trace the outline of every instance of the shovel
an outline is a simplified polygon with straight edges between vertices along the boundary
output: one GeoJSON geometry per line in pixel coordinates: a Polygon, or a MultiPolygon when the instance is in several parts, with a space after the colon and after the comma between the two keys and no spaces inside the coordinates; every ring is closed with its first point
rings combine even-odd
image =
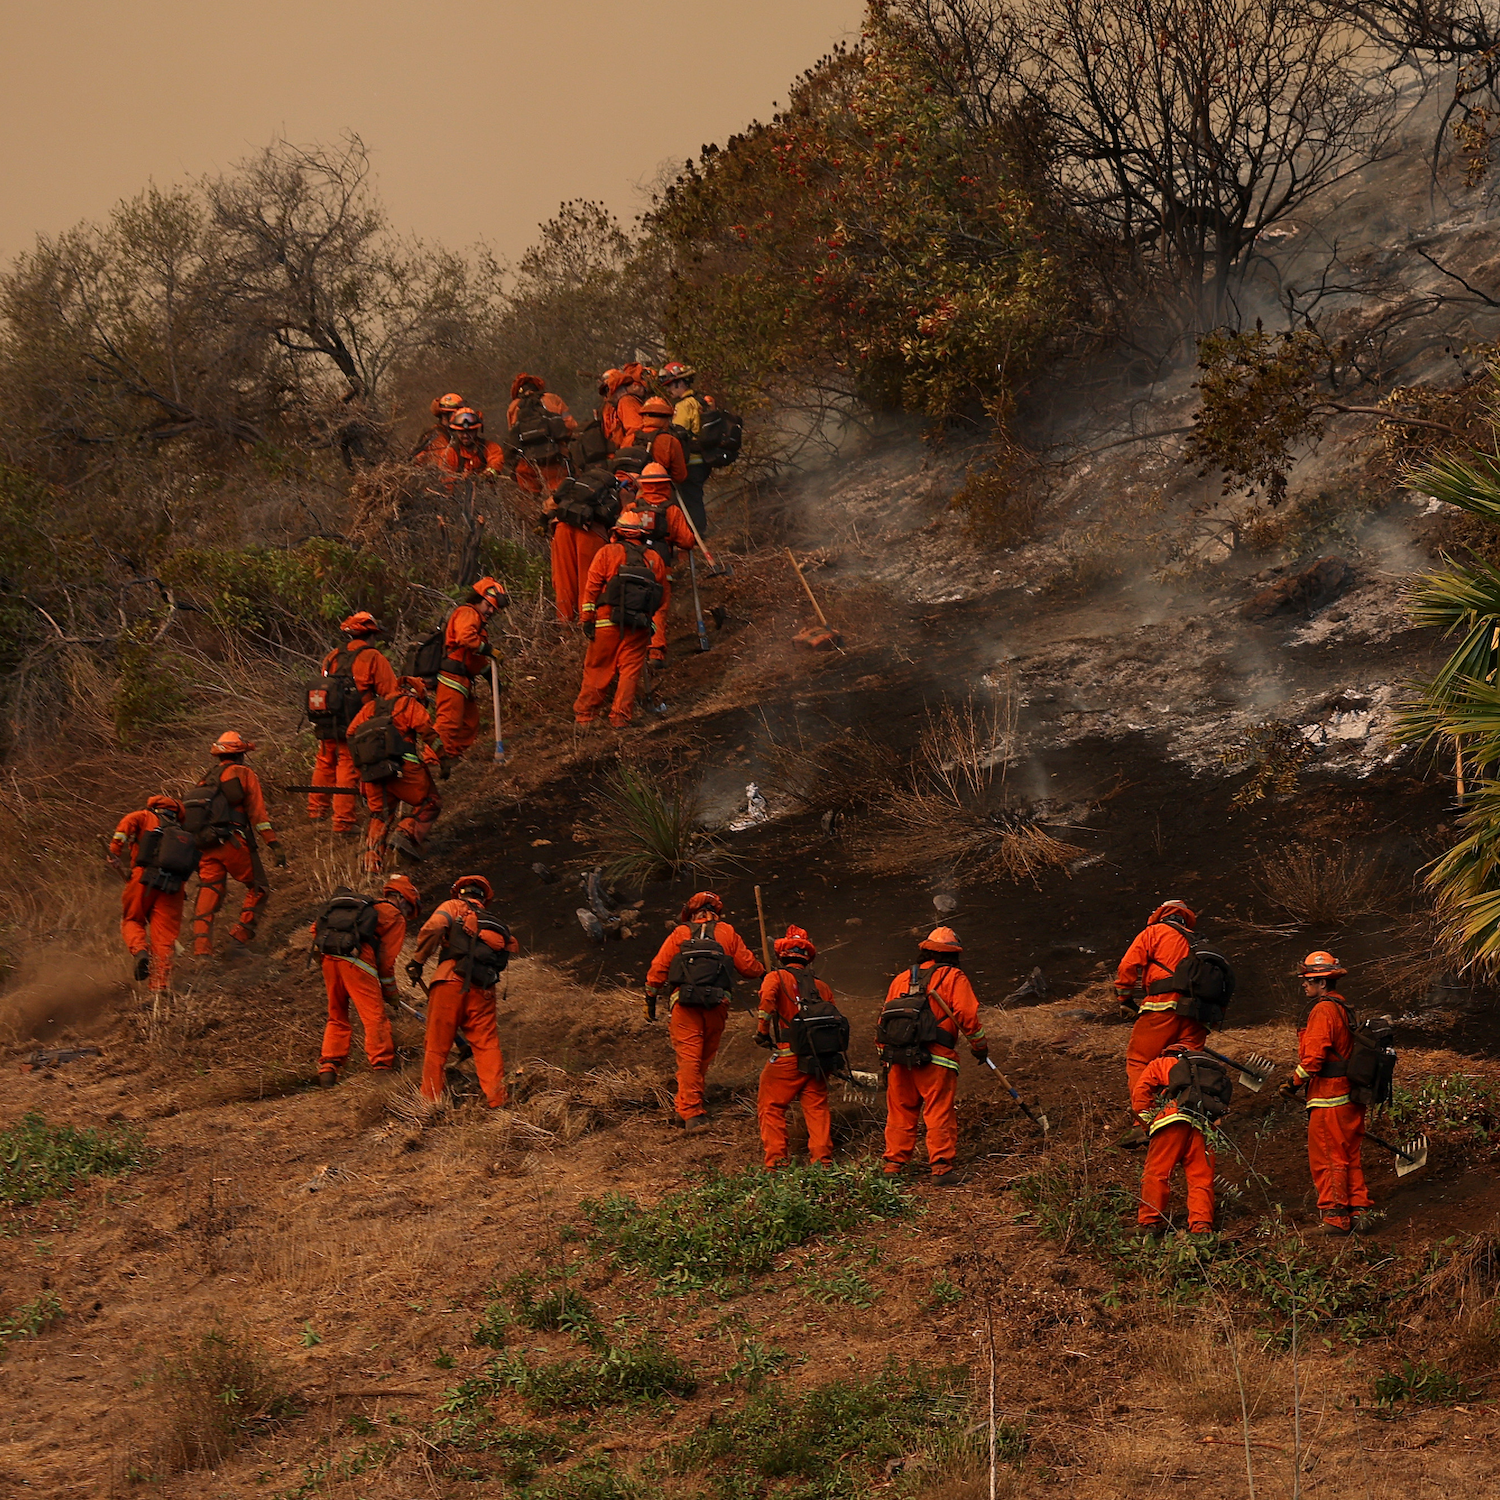
{"type": "Polygon", "coordinates": [[[1253,1052],[1242,1062],[1231,1058],[1204,1046],[1201,1051],[1237,1071],[1241,1085],[1253,1092],[1259,1092],[1269,1080],[1276,1067],[1275,1061],[1253,1052]]]}
{"type": "Polygon", "coordinates": [[[1049,1133],[1050,1125],[1046,1115],[1034,1113],[1021,1098],[1004,1074],[997,1068],[993,1061],[986,1056],[985,1063],[996,1076],[1025,1115],[1038,1125],[1044,1137],[1049,1133]]]}
{"type": "Polygon", "coordinates": [[[687,507],[682,503],[674,487],[674,495],[677,499],[679,511],[685,519],[699,549],[709,565],[708,577],[728,577],[734,574],[731,566],[717,562],[708,548],[697,528],[687,507]]]}
{"type": "Polygon", "coordinates": [[[1382,1138],[1366,1132],[1365,1139],[1374,1143],[1393,1153],[1396,1159],[1394,1165],[1398,1177],[1407,1175],[1424,1167],[1428,1159],[1428,1138],[1424,1135],[1414,1137],[1404,1146],[1399,1146],[1382,1138]]]}
{"type": "Polygon", "coordinates": [[[694,553],[690,552],[688,555],[699,652],[706,652],[711,649],[700,601],[694,553]]]}

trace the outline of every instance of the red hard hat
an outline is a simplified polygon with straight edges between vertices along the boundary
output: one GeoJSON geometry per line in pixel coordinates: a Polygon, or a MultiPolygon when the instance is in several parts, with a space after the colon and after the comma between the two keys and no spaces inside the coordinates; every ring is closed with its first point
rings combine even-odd
{"type": "Polygon", "coordinates": [[[545,383],[541,378],[522,371],[514,379],[511,390],[511,399],[517,399],[527,388],[533,388],[540,392],[545,392],[546,388],[545,383]]]}
{"type": "Polygon", "coordinates": [[[670,483],[670,476],[667,470],[658,463],[653,462],[647,464],[640,473],[640,481],[644,484],[657,483],[655,484],[670,483]]]}
{"type": "Polygon", "coordinates": [[[696,374],[695,369],[677,361],[670,361],[659,370],[658,379],[664,384],[669,384],[678,380],[690,381],[696,374]]]}
{"type": "Polygon", "coordinates": [[[789,925],[784,937],[774,940],[773,949],[778,957],[787,958],[799,955],[804,963],[811,963],[816,957],[817,950],[808,933],[803,929],[795,925],[789,925]]]}
{"type": "Polygon", "coordinates": [[[692,895],[684,905],[677,920],[682,923],[688,922],[695,913],[706,910],[722,915],[724,904],[718,895],[710,891],[700,891],[692,895]]]}
{"type": "Polygon", "coordinates": [[[461,877],[452,884],[451,895],[458,898],[464,890],[477,886],[483,893],[483,903],[487,904],[492,897],[492,887],[485,877],[477,875],[461,877]]]}
{"type": "Polygon", "coordinates": [[[450,429],[459,432],[477,432],[483,429],[483,414],[469,407],[464,407],[454,413],[449,424],[450,429]]]}
{"type": "Polygon", "coordinates": [[[377,619],[369,611],[358,611],[343,621],[339,627],[342,632],[353,634],[374,634],[380,631],[381,627],[377,619]]]}
{"type": "Polygon", "coordinates": [[[1150,926],[1169,919],[1176,919],[1190,931],[1195,930],[1196,922],[1196,914],[1180,900],[1170,899],[1160,904],[1149,916],[1146,925],[1150,926]]]}
{"type": "Polygon", "coordinates": [[[923,951],[938,953],[961,953],[963,950],[961,942],[955,930],[946,926],[936,927],[918,946],[923,951]]]}
{"type": "Polygon", "coordinates": [[[420,894],[412,881],[406,875],[396,874],[387,879],[382,888],[382,895],[394,892],[410,903],[413,908],[420,907],[420,894]]]}
{"type": "Polygon", "coordinates": [[[180,820],[184,815],[184,806],[177,798],[159,794],[153,794],[147,798],[146,807],[147,811],[170,811],[180,820]]]}
{"type": "Polygon", "coordinates": [[[642,412],[648,415],[672,417],[675,408],[661,397],[652,397],[642,404],[642,412]]]}
{"type": "Polygon", "coordinates": [[[443,413],[452,413],[464,408],[468,405],[460,394],[450,392],[435,399],[431,404],[431,411],[434,418],[439,420],[443,413]]]}
{"type": "Polygon", "coordinates": [[[1344,975],[1348,972],[1330,952],[1318,950],[1307,955],[1296,972],[1299,978],[1329,978],[1344,975]]]}
{"type": "Polygon", "coordinates": [[[235,731],[230,730],[221,735],[211,746],[211,753],[218,755],[229,755],[246,753],[255,749],[257,744],[244,739],[235,731]]]}

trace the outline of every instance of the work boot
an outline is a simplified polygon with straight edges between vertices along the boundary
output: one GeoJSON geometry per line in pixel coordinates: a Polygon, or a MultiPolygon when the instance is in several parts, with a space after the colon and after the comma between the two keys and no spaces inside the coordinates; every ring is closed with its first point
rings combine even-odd
{"type": "Polygon", "coordinates": [[[1148,1140],[1147,1134],[1143,1127],[1136,1124],[1123,1133],[1116,1141],[1117,1148],[1124,1150],[1135,1150],[1147,1144],[1148,1140]]]}
{"type": "Polygon", "coordinates": [[[963,1175],[954,1169],[944,1172],[931,1174],[929,1182],[932,1187],[939,1188],[949,1188],[963,1185],[963,1175]]]}
{"type": "Polygon", "coordinates": [[[408,858],[419,861],[425,860],[426,856],[422,849],[413,836],[401,830],[397,830],[392,836],[390,842],[392,847],[408,858]]]}
{"type": "Polygon", "coordinates": [[[707,1131],[709,1127],[709,1121],[706,1114],[689,1117],[684,1121],[684,1130],[689,1133],[701,1133],[707,1131]]]}
{"type": "Polygon", "coordinates": [[[664,649],[651,649],[648,653],[648,665],[664,666],[666,663],[666,653],[664,649]]]}
{"type": "Polygon", "coordinates": [[[135,956],[133,975],[134,980],[138,982],[146,980],[150,969],[150,956],[148,952],[141,952],[135,956]]]}
{"type": "Polygon", "coordinates": [[[1158,1220],[1148,1224],[1140,1225],[1137,1237],[1137,1242],[1146,1247],[1155,1247],[1170,1231],[1170,1225],[1164,1220],[1158,1220]]]}
{"type": "Polygon", "coordinates": [[[1350,1219],[1346,1217],[1325,1217],[1321,1224],[1321,1232],[1332,1237],[1347,1237],[1352,1231],[1352,1225],[1350,1219]]]}
{"type": "Polygon", "coordinates": [[[317,1078],[318,1085],[322,1088],[330,1088],[338,1084],[338,1072],[334,1069],[320,1069],[317,1078]]]}

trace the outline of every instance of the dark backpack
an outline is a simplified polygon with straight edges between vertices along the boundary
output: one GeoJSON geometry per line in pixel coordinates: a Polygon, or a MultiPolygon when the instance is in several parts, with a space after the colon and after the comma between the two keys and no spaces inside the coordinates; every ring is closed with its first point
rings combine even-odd
{"type": "Polygon", "coordinates": [[[1351,1102],[1368,1107],[1375,1107],[1390,1102],[1397,1059],[1393,1022],[1387,1016],[1372,1017],[1361,1023],[1356,1023],[1353,1011],[1345,1003],[1343,1007],[1351,1032],[1351,1050],[1346,1057],[1329,1059],[1320,1071],[1319,1077],[1347,1079],[1351,1102]]]}
{"type": "Polygon", "coordinates": [[[510,955],[507,949],[497,949],[484,942],[480,934],[486,931],[500,935],[507,944],[511,937],[510,929],[504,924],[482,912],[476,912],[478,932],[471,934],[458,921],[450,921],[447,940],[439,955],[440,959],[452,959],[457,962],[458,972],[468,987],[492,988],[508,965],[510,955]]]}
{"type": "Polygon", "coordinates": [[[568,436],[566,417],[547,410],[541,392],[528,390],[519,397],[516,420],[509,429],[509,442],[527,461],[542,461],[559,455],[568,436]]]}
{"type": "Polygon", "coordinates": [[[937,966],[924,977],[919,963],[910,969],[907,991],[887,1001],[877,1021],[876,1038],[886,1062],[910,1068],[925,1067],[932,1059],[931,1047],[940,1042],[948,1043],[949,1037],[940,1026],[929,999],[929,987],[939,970],[937,966]]]}
{"type": "Polygon", "coordinates": [[[1217,1122],[1228,1113],[1232,1099],[1232,1081],[1226,1068],[1214,1058],[1202,1053],[1190,1052],[1178,1058],[1169,1072],[1164,1092],[1177,1103],[1180,1110],[1210,1124],[1217,1122]]]}
{"type": "Polygon", "coordinates": [[[654,462],[653,450],[656,433],[647,434],[643,431],[638,434],[635,442],[628,446],[618,449],[609,460],[612,470],[617,473],[622,472],[639,475],[649,463],[654,462]]]}
{"type": "Polygon", "coordinates": [[[199,782],[183,799],[184,811],[183,830],[194,838],[197,849],[205,850],[227,841],[236,830],[245,826],[245,815],[239,810],[244,798],[244,791],[237,777],[224,780],[228,766],[221,763],[209,768],[199,782]]]}
{"type": "Polygon", "coordinates": [[[730,999],[733,979],[728,955],[716,938],[702,935],[714,923],[698,924],[699,935],[684,942],[672,960],[667,977],[668,986],[675,989],[675,1003],[691,1008],[712,1010],[730,999]]]}
{"type": "Polygon", "coordinates": [[[554,495],[557,519],[581,529],[587,529],[594,525],[612,526],[620,513],[621,503],[619,488],[612,473],[595,467],[565,479],[554,495]]]}
{"type": "Polygon", "coordinates": [[[611,445],[600,418],[596,416],[575,435],[572,441],[572,455],[573,465],[576,470],[582,470],[607,464],[611,453],[611,445]]]}
{"type": "Polygon", "coordinates": [[[820,1079],[849,1071],[846,1055],[850,1037],[850,1023],[831,1000],[826,1000],[818,993],[814,977],[802,969],[792,969],[798,992],[798,1010],[789,1028],[790,1046],[801,1073],[820,1079]]]}
{"type": "Polygon", "coordinates": [[[363,693],[354,680],[353,665],[356,654],[339,650],[339,670],[326,673],[306,685],[304,706],[306,715],[313,725],[315,736],[320,740],[343,740],[350,724],[363,705],[363,693]]]}
{"type": "Polygon", "coordinates": [[[697,454],[710,469],[729,467],[740,457],[743,441],[743,418],[723,408],[710,404],[706,400],[701,402],[700,432],[697,436],[697,454]]]}
{"type": "Polygon", "coordinates": [[[613,621],[622,629],[647,629],[652,627],[654,614],[661,607],[665,590],[647,561],[645,547],[640,543],[621,542],[627,557],[619,570],[606,584],[602,598],[611,608],[613,621]]]}
{"type": "Polygon", "coordinates": [[[406,755],[415,752],[415,744],[403,734],[393,721],[393,700],[386,699],[378,706],[371,718],[358,726],[348,737],[348,746],[351,758],[361,781],[367,783],[380,783],[395,779],[402,772],[406,755]]]}
{"type": "Polygon", "coordinates": [[[1175,1006],[1177,1014],[1215,1029],[1221,1027],[1228,1004],[1234,995],[1236,981],[1232,968],[1223,956],[1208,950],[1194,948],[1168,977],[1152,982],[1146,992],[1153,995],[1174,994],[1180,996],[1175,1006]]]}
{"type": "Polygon", "coordinates": [[[376,937],[377,917],[375,897],[357,893],[346,887],[338,887],[315,921],[313,946],[321,955],[348,958],[357,957],[363,945],[373,943],[376,937]]]}
{"type": "Polygon", "coordinates": [[[148,831],[139,841],[134,864],[142,871],[141,883],[149,888],[172,894],[181,890],[189,877],[198,870],[200,851],[196,838],[178,824],[159,817],[157,828],[148,831]]]}

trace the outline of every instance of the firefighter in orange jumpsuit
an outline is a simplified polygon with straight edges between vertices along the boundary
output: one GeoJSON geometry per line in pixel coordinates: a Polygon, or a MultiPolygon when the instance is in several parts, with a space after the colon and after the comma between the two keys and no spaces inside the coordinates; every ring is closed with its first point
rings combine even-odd
{"type": "Polygon", "coordinates": [[[641,446],[648,448],[651,462],[661,465],[673,485],[684,483],[688,476],[687,458],[681,440],[669,430],[673,420],[673,408],[668,402],[658,397],[652,397],[643,403],[638,441],[641,446]]]}
{"type": "MultiPolygon", "coordinates": [[[[324,1087],[334,1086],[348,1059],[352,1040],[350,1010],[351,1000],[363,1024],[366,1056],[372,1071],[389,1071],[395,1068],[395,1048],[385,1006],[397,998],[395,967],[406,938],[408,923],[416,917],[421,900],[415,885],[402,874],[387,879],[375,906],[375,929],[372,941],[360,943],[357,954],[346,956],[323,953],[321,963],[327,998],[327,1020],[322,1042],[318,1081],[324,1087]]],[[[314,948],[318,945],[319,923],[313,923],[314,948]]]]}
{"type": "Polygon", "coordinates": [[[941,1039],[930,1047],[931,1062],[915,1068],[886,1059],[884,1046],[876,1045],[887,1068],[887,1117],[883,1171],[890,1177],[900,1173],[913,1156],[917,1138],[919,1112],[925,1126],[932,1185],[953,1186],[961,1180],[954,1168],[958,1139],[955,1099],[959,1064],[956,1050],[960,1034],[966,1037],[973,1057],[982,1064],[988,1058],[988,1042],[979,1017],[977,996],[959,965],[963,947],[956,932],[947,926],[935,928],[918,946],[924,956],[914,970],[895,975],[888,989],[887,1005],[909,991],[913,978],[925,983],[927,1002],[937,1020],[941,1039]]]}
{"type": "MultiPolygon", "coordinates": [[[[528,494],[555,493],[570,471],[564,454],[532,462],[513,447],[512,456],[515,467],[514,481],[528,494]]],[[[531,391],[539,395],[545,412],[564,418],[566,433],[565,442],[578,432],[578,425],[561,396],[546,390],[545,382],[541,378],[522,372],[513,381],[507,416],[508,429],[514,432],[523,394],[531,391]]]]}
{"type": "Polygon", "coordinates": [[[664,591],[667,571],[659,554],[643,544],[646,519],[638,510],[624,510],[613,527],[613,540],[599,551],[592,562],[584,588],[582,607],[584,630],[589,640],[579,694],[574,703],[575,721],[580,727],[592,724],[609,691],[611,682],[619,678],[608,718],[612,727],[623,728],[633,717],[636,693],[652,633],[652,623],[635,628],[619,619],[621,583],[615,581],[623,568],[644,569],[664,591]]]}
{"type": "MultiPolygon", "coordinates": [[[[359,611],[343,621],[339,629],[350,639],[326,655],[321,668],[323,677],[351,678],[364,705],[396,692],[396,675],[387,657],[371,643],[382,627],[369,612],[359,611]]],[[[347,730],[331,717],[313,717],[310,704],[309,709],[318,738],[318,750],[311,777],[311,785],[355,789],[358,779],[347,747],[347,730]]],[[[308,795],[308,819],[318,821],[332,808],[332,826],[335,833],[351,834],[357,830],[355,798],[315,792],[308,795]]]]}
{"type": "Polygon", "coordinates": [[[663,466],[653,463],[647,465],[635,482],[637,498],[636,505],[649,519],[650,525],[646,535],[648,545],[660,554],[668,571],[661,605],[656,613],[648,658],[656,664],[666,661],[667,620],[672,594],[670,571],[678,551],[689,552],[695,545],[693,534],[674,495],[670,477],[663,466]]]}
{"type": "Polygon", "coordinates": [[[153,840],[148,837],[165,827],[181,824],[184,809],[179,800],[163,795],[149,795],[144,809],[128,813],[120,822],[111,839],[107,859],[111,866],[124,875],[123,855],[131,865],[122,896],[122,937],[135,962],[133,976],[137,982],[149,978],[153,996],[169,989],[176,941],[180,934],[187,876],[172,874],[157,867],[151,857],[153,840]]]}
{"type": "Polygon", "coordinates": [[[1372,1206],[1360,1159],[1365,1129],[1365,1107],[1351,1099],[1346,1071],[1353,1048],[1353,1015],[1343,996],[1330,987],[1334,980],[1348,973],[1329,952],[1317,950],[1306,957],[1297,971],[1309,1009],[1298,1034],[1299,1061],[1292,1077],[1282,1083],[1277,1092],[1288,1099],[1305,1086],[1308,1121],[1308,1155],[1323,1227],[1328,1234],[1347,1235],[1357,1226],[1358,1217],[1372,1206]]]}
{"type": "MultiPolygon", "coordinates": [[[[704,1091],[707,1071],[718,1051],[729,1011],[728,989],[721,1003],[707,1007],[678,1003],[678,987],[668,990],[669,1034],[677,1058],[676,1118],[692,1133],[708,1128],[704,1091]]],[[[668,982],[672,965],[683,945],[691,940],[710,939],[718,943],[726,959],[741,976],[758,980],[767,972],[730,924],[721,920],[724,905],[716,893],[704,891],[692,895],[679,914],[679,922],[662,945],[649,967],[646,984],[645,1012],[649,1020],[656,1020],[657,1002],[668,982]]]]}
{"type": "Polygon", "coordinates": [[[478,1078],[490,1108],[504,1107],[508,1098],[496,1021],[495,983],[510,955],[519,951],[519,945],[508,929],[485,912],[493,891],[483,876],[464,876],[453,883],[451,899],[440,904],[421,928],[414,958],[405,966],[408,979],[422,988],[424,963],[435,954],[440,962],[427,989],[427,1023],[421,1093],[430,1101],[441,1100],[446,1084],[446,1063],[456,1034],[461,1028],[472,1051],[478,1078]]]}
{"type": "Polygon", "coordinates": [[[643,406],[648,396],[648,386],[654,375],[646,366],[634,362],[625,365],[622,370],[623,382],[618,386],[615,397],[615,422],[619,435],[616,447],[634,446],[642,426],[643,406]]]}
{"type": "Polygon", "coordinates": [[[566,623],[579,623],[583,618],[580,610],[582,590],[594,558],[610,539],[603,524],[596,519],[583,524],[559,515],[556,499],[549,495],[542,503],[543,518],[549,529],[549,548],[555,607],[558,619],[566,623]]]}
{"type": "MultiPolygon", "coordinates": [[[[1191,951],[1191,936],[1196,924],[1196,914],[1181,901],[1166,900],[1151,913],[1143,930],[1135,937],[1118,966],[1115,984],[1119,1003],[1134,1010],[1136,1017],[1126,1049],[1127,1087],[1132,1091],[1142,1070],[1174,1043],[1182,1043],[1197,1051],[1207,1039],[1207,1028],[1197,1021],[1177,1015],[1177,994],[1147,994],[1150,984],[1170,976],[1191,951]]],[[[1145,1143],[1144,1131],[1134,1126],[1117,1143],[1130,1149],[1145,1143]]]]}
{"type": "Polygon", "coordinates": [[[463,408],[453,414],[448,424],[447,441],[444,445],[426,450],[415,458],[418,464],[436,468],[445,483],[450,486],[461,478],[485,474],[499,475],[504,469],[504,448],[484,437],[483,414],[471,408],[463,408]]]}
{"type": "Polygon", "coordinates": [[[391,846],[413,860],[425,859],[425,843],[443,805],[433,780],[433,768],[446,777],[447,764],[440,754],[441,738],[427,710],[428,689],[423,678],[401,677],[397,691],[362,708],[350,727],[350,734],[374,717],[383,702],[390,705],[392,723],[410,748],[402,750],[403,770],[389,781],[361,783],[361,790],[370,814],[365,861],[366,872],[377,873],[381,870],[388,823],[404,803],[412,810],[400,819],[390,839],[391,846]]]}
{"type": "MultiPolygon", "coordinates": [[[[757,1099],[757,1114],[766,1168],[773,1171],[788,1161],[787,1108],[800,1097],[807,1130],[810,1161],[832,1166],[833,1154],[827,1080],[801,1071],[784,1028],[789,1028],[799,1009],[798,973],[816,959],[816,947],[805,930],[793,925],[773,945],[775,953],[786,967],[766,973],[761,984],[755,1043],[773,1052],[760,1077],[757,1099]]],[[[820,998],[833,1002],[833,989],[820,978],[813,981],[820,998]]]]}
{"type": "Polygon", "coordinates": [[[486,631],[487,622],[509,602],[502,584],[488,575],[474,583],[471,597],[452,612],[444,630],[445,657],[437,677],[435,724],[443,743],[443,754],[450,759],[462,759],[478,734],[479,712],[475,679],[496,656],[486,631]]]}
{"type": "Polygon", "coordinates": [[[454,414],[458,411],[468,407],[468,403],[458,393],[447,393],[431,402],[433,425],[423,431],[410,452],[409,461],[419,463],[432,461],[426,456],[449,445],[449,425],[454,414]]]}
{"type": "Polygon", "coordinates": [[[1132,1106],[1150,1140],[1143,1168],[1137,1217],[1139,1225],[1154,1239],[1169,1228],[1166,1216],[1172,1173],[1180,1163],[1186,1176],[1189,1234],[1204,1235],[1213,1232],[1215,1205],[1214,1187],[1215,1155],[1207,1141],[1204,1120],[1180,1108],[1177,1100],[1165,1092],[1172,1068],[1181,1056],[1198,1049],[1182,1043],[1173,1043],[1139,1072],[1132,1084],[1132,1106]]]}
{"type": "Polygon", "coordinates": [[[214,742],[210,749],[217,762],[199,781],[195,790],[216,788],[224,816],[214,816],[205,836],[213,839],[202,851],[193,921],[194,954],[212,954],[212,931],[217,911],[224,900],[230,876],[246,889],[241,912],[229,935],[242,945],[251,941],[259,914],[269,894],[256,850],[257,843],[271,850],[276,867],[285,868],[288,859],[276,840],[259,779],[243,758],[257,747],[231,730],[214,742]]]}

